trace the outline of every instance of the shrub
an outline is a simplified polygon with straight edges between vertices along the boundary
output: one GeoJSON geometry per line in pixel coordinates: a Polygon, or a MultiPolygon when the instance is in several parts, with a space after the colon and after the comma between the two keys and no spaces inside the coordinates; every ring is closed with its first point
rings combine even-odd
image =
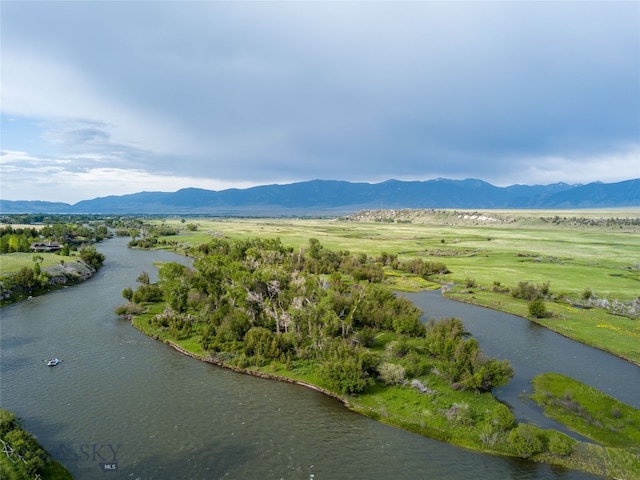
{"type": "Polygon", "coordinates": [[[125,303],[127,304],[117,306],[113,311],[118,315],[128,316],[141,314],[143,312],[143,308],[139,305],[132,302],[125,303]]]}
{"type": "Polygon", "coordinates": [[[369,347],[373,345],[375,341],[375,331],[369,327],[365,327],[358,331],[354,333],[354,338],[358,344],[364,347],[369,347]]]}
{"type": "Polygon", "coordinates": [[[501,403],[494,409],[494,413],[493,417],[491,421],[492,426],[497,430],[501,431],[505,431],[511,429],[515,424],[515,418],[513,414],[509,408],[505,405],[501,403]]]}
{"type": "Polygon", "coordinates": [[[372,383],[372,379],[368,375],[363,367],[362,362],[352,356],[347,358],[332,360],[325,363],[321,366],[321,374],[323,378],[329,385],[340,393],[345,394],[353,394],[361,392],[372,383]]]}
{"type": "Polygon", "coordinates": [[[531,301],[543,297],[543,291],[548,292],[548,283],[542,286],[537,286],[526,281],[520,281],[516,287],[512,288],[511,295],[516,298],[520,298],[531,301]]]}
{"type": "Polygon", "coordinates": [[[528,310],[531,317],[538,318],[545,318],[548,314],[545,303],[540,297],[531,301],[528,305],[528,310]]]}
{"type": "Polygon", "coordinates": [[[416,336],[421,337],[425,335],[425,327],[419,317],[412,315],[399,315],[392,320],[392,326],[395,332],[399,334],[403,334],[411,336],[416,336]]]}
{"type": "Polygon", "coordinates": [[[509,433],[508,440],[510,446],[514,453],[523,458],[529,458],[543,450],[543,444],[538,435],[539,431],[536,427],[528,424],[520,424],[509,433]]]}
{"type": "Polygon", "coordinates": [[[131,287],[125,287],[127,288],[123,289],[122,296],[126,299],[130,301],[132,300],[133,295],[133,291],[131,287]]]}
{"type": "Polygon", "coordinates": [[[421,377],[427,374],[432,370],[433,362],[429,358],[414,351],[410,351],[402,360],[406,376],[411,377],[421,377]]]}
{"type": "Polygon", "coordinates": [[[405,369],[400,365],[392,363],[387,362],[383,362],[378,368],[378,372],[381,379],[386,385],[390,385],[403,384],[405,381],[405,369]]]}
{"type": "Polygon", "coordinates": [[[569,437],[561,433],[556,431],[551,431],[549,438],[548,449],[551,454],[559,456],[567,456],[571,454],[575,445],[575,441],[569,437]]]}

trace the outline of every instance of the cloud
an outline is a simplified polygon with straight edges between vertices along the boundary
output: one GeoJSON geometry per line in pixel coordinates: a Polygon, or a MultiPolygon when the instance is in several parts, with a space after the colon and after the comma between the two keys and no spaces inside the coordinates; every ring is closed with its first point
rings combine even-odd
{"type": "Polygon", "coordinates": [[[73,204],[82,200],[113,195],[115,190],[118,194],[127,194],[145,191],[174,191],[184,188],[192,187],[213,190],[222,190],[232,188],[248,188],[254,184],[243,182],[233,182],[218,180],[214,178],[167,175],[152,173],[143,170],[95,166],[90,168],[81,169],[68,167],[69,161],[30,156],[24,152],[2,151],[0,155],[0,164],[3,174],[10,178],[3,187],[2,199],[27,200],[40,200],[44,198],[53,198],[57,201],[73,204]],[[23,184],[29,184],[30,188],[26,191],[23,184]],[[64,189],[59,188],[64,184],[64,189]]]}
{"type": "MultiPolygon", "coordinates": [[[[12,149],[64,160],[64,168],[75,174],[97,168],[144,172],[143,177],[209,178],[215,183],[255,185],[322,178],[359,181],[474,177],[501,184],[529,182],[531,178],[583,183],[589,179],[616,180],[640,176],[640,89],[640,4],[631,2],[104,2],[9,2],[3,5],[2,116],[29,119],[40,126],[38,152],[13,128],[7,142],[12,149]]],[[[113,194],[125,190],[124,183],[115,182],[113,194]]]]}

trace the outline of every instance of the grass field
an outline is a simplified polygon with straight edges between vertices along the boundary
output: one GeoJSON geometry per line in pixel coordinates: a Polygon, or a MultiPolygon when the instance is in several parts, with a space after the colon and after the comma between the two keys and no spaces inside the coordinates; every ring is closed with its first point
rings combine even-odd
{"type": "MultiPolygon", "coordinates": [[[[194,246],[220,236],[236,239],[258,237],[279,238],[284,245],[297,249],[306,247],[310,238],[317,238],[326,249],[343,250],[377,256],[384,252],[397,255],[400,260],[419,258],[446,263],[452,273],[433,279],[433,283],[467,283],[468,278],[474,280],[474,288],[454,289],[454,297],[528,317],[527,301],[514,298],[508,293],[495,293],[493,286],[512,287],[522,280],[535,284],[548,282],[554,295],[547,302],[551,317],[535,320],[582,342],[598,346],[640,363],[640,321],[613,315],[601,309],[579,309],[570,305],[572,299],[578,302],[587,288],[598,297],[627,300],[639,297],[639,231],[637,226],[619,228],[548,223],[533,214],[515,222],[486,225],[476,225],[465,222],[450,224],[451,216],[430,217],[420,223],[391,222],[296,219],[190,219],[199,226],[197,232],[185,232],[163,239],[178,247],[194,246]]],[[[424,435],[476,450],[513,455],[510,428],[497,430],[500,406],[492,396],[452,390],[436,376],[430,376],[426,382],[437,394],[424,395],[406,385],[387,387],[377,385],[356,396],[343,399],[350,408],[377,420],[424,435]]],[[[572,441],[559,433],[533,428],[545,450],[530,458],[613,478],[639,479],[638,452],[629,444],[637,441],[635,432],[615,442],[615,431],[604,441],[598,437],[597,444],[572,441]],[[572,447],[564,452],[563,442],[572,447]]],[[[269,364],[257,370],[263,374],[285,377],[327,388],[312,366],[269,364]]],[[[429,282],[395,273],[386,277],[395,287],[428,288],[429,282]]],[[[177,342],[180,347],[200,355],[205,354],[193,338],[177,342]]],[[[164,332],[140,325],[140,318],[134,323],[148,334],[165,341],[174,341],[164,332]]],[[[615,405],[608,409],[611,416],[626,419],[627,411],[615,405]]],[[[180,228],[180,218],[168,222],[180,228]]]]}
{"type": "MultiPolygon", "coordinates": [[[[184,232],[168,239],[193,245],[209,241],[215,235],[223,234],[231,238],[263,237],[280,238],[284,244],[296,248],[307,246],[309,238],[317,238],[325,248],[378,255],[383,252],[397,254],[401,259],[414,258],[444,262],[452,272],[443,281],[460,283],[472,278],[478,284],[492,285],[495,281],[507,286],[514,286],[520,281],[539,283],[549,282],[553,292],[578,297],[588,288],[598,297],[623,300],[637,298],[640,294],[640,229],[570,228],[542,223],[531,227],[526,218],[504,225],[443,225],[438,223],[438,218],[430,218],[430,223],[345,222],[336,220],[250,219],[198,219],[193,222],[200,226],[197,232],[184,232]]],[[[175,220],[175,226],[180,226],[179,220],[175,220]]]]}
{"type": "Polygon", "coordinates": [[[75,261],[78,257],[65,257],[51,253],[13,253],[0,255],[0,274],[16,272],[25,267],[32,268],[35,263],[33,259],[35,255],[43,258],[43,260],[40,264],[42,268],[60,264],[61,260],[68,261],[75,261]]]}
{"type": "MultiPolygon", "coordinates": [[[[296,249],[307,246],[310,238],[317,238],[326,249],[343,250],[377,256],[384,252],[397,255],[400,260],[415,258],[445,263],[452,273],[432,278],[433,282],[463,284],[471,280],[476,286],[471,293],[451,293],[452,298],[487,306],[527,317],[527,301],[512,298],[508,293],[495,294],[492,288],[497,284],[507,290],[522,281],[537,284],[549,283],[551,293],[558,303],[549,302],[547,308],[553,315],[536,321],[566,336],[608,351],[640,365],[640,320],[611,315],[600,309],[579,310],[566,304],[580,302],[585,291],[589,290],[594,297],[612,300],[629,301],[640,297],[640,225],[590,225],[573,219],[640,218],[640,209],[601,211],[504,211],[470,215],[453,212],[428,212],[406,211],[394,212],[394,222],[376,220],[370,215],[364,215],[356,221],[329,219],[189,219],[198,226],[197,232],[188,232],[183,228],[178,236],[166,237],[167,241],[185,245],[198,245],[221,235],[235,239],[257,237],[280,238],[283,244],[296,249]],[[557,223],[549,220],[557,217],[562,220],[557,223]]],[[[388,276],[387,280],[397,288],[417,289],[430,287],[427,281],[388,276]]],[[[181,228],[180,219],[169,219],[167,224],[181,228]]],[[[384,218],[392,213],[379,213],[384,218]]]]}

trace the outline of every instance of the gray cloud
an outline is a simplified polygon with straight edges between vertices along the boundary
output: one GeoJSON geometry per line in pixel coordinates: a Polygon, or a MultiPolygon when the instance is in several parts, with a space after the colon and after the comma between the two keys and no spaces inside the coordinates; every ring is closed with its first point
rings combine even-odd
{"type": "Polygon", "coordinates": [[[640,5],[635,2],[255,2],[10,2],[3,5],[3,71],[3,114],[47,119],[50,123],[44,137],[77,167],[90,168],[93,162],[169,175],[203,177],[234,182],[265,183],[323,178],[374,181],[390,178],[475,177],[504,184],[531,182],[522,172],[538,172],[539,178],[578,182],[594,180],[586,170],[604,159],[618,159],[620,177],[640,176],[640,93],[640,5]],[[55,73],[55,92],[46,79],[26,77],[36,64],[55,73]]]}

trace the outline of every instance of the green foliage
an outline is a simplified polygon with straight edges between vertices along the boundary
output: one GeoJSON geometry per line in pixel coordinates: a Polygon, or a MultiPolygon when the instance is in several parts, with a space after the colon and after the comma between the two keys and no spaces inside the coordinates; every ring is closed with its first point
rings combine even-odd
{"type": "Polygon", "coordinates": [[[161,289],[156,285],[140,285],[133,293],[131,300],[135,303],[151,302],[155,302],[163,300],[163,295],[161,289]]]}
{"type": "Polygon", "coordinates": [[[105,259],[104,255],[96,250],[94,246],[88,246],[80,249],[80,254],[81,258],[86,264],[91,266],[97,270],[101,267],[105,259]]]}
{"type": "Polygon", "coordinates": [[[513,414],[509,408],[505,404],[499,403],[494,410],[493,416],[491,419],[491,424],[495,430],[502,431],[506,431],[511,429],[516,423],[515,418],[513,414]]]}
{"type": "Polygon", "coordinates": [[[132,315],[138,315],[143,312],[143,308],[138,304],[131,302],[115,307],[114,312],[118,315],[128,317],[132,315]]]}
{"type": "Polygon", "coordinates": [[[540,437],[542,432],[536,427],[529,424],[519,424],[517,427],[509,432],[508,439],[509,445],[515,454],[523,458],[529,458],[543,451],[544,447],[543,443],[540,437]]]}
{"type": "Polygon", "coordinates": [[[361,392],[370,385],[373,385],[373,380],[368,374],[363,365],[362,360],[357,357],[348,356],[337,359],[332,359],[327,361],[321,365],[320,374],[330,387],[342,394],[355,394],[361,392]]]}
{"type": "Polygon", "coordinates": [[[462,388],[479,391],[488,391],[495,387],[505,385],[513,375],[513,371],[508,361],[486,358],[482,353],[476,340],[472,338],[464,338],[468,335],[461,320],[456,318],[443,319],[438,322],[430,321],[427,330],[425,343],[428,351],[431,355],[442,360],[439,369],[451,383],[462,388]]]}
{"type": "Polygon", "coordinates": [[[370,347],[375,343],[376,338],[375,330],[369,327],[365,327],[354,333],[354,338],[358,344],[364,347],[370,347]]]}
{"type": "Polygon", "coordinates": [[[519,298],[531,301],[542,298],[549,295],[549,284],[550,283],[546,282],[542,284],[535,285],[526,281],[520,281],[516,287],[512,288],[511,295],[516,298],[519,298]]]}
{"type": "Polygon", "coordinates": [[[127,300],[131,301],[133,297],[133,291],[131,287],[127,287],[123,290],[122,294],[123,298],[127,299],[127,300]]]}
{"type": "Polygon", "coordinates": [[[556,431],[552,431],[549,435],[548,445],[548,449],[551,454],[559,456],[565,457],[571,454],[574,448],[576,441],[566,435],[556,431]]]}
{"type": "Polygon", "coordinates": [[[536,298],[528,303],[528,311],[530,316],[537,318],[545,318],[548,314],[546,306],[544,301],[540,298],[536,298]]]}
{"type": "Polygon", "coordinates": [[[386,362],[382,362],[378,367],[378,371],[380,379],[387,385],[403,384],[406,380],[404,367],[398,364],[386,362]]]}
{"type": "MultiPolygon", "coordinates": [[[[165,264],[160,268],[159,275],[159,280],[158,285],[166,302],[170,305],[172,309],[180,313],[186,311],[187,307],[188,297],[192,275],[192,271],[183,265],[174,262],[165,264]]],[[[148,281],[148,274],[146,280],[148,281]]]]}
{"type": "Polygon", "coordinates": [[[71,475],[60,465],[52,460],[31,434],[22,429],[20,422],[12,413],[5,410],[0,410],[0,439],[7,444],[9,453],[3,453],[0,462],[0,473],[4,477],[20,479],[45,478],[66,480],[71,479],[71,475]]]}
{"type": "Polygon", "coordinates": [[[449,269],[442,262],[435,262],[425,261],[421,259],[413,259],[401,263],[399,267],[400,270],[417,275],[426,279],[431,276],[437,274],[446,274],[450,273],[449,269]]]}

